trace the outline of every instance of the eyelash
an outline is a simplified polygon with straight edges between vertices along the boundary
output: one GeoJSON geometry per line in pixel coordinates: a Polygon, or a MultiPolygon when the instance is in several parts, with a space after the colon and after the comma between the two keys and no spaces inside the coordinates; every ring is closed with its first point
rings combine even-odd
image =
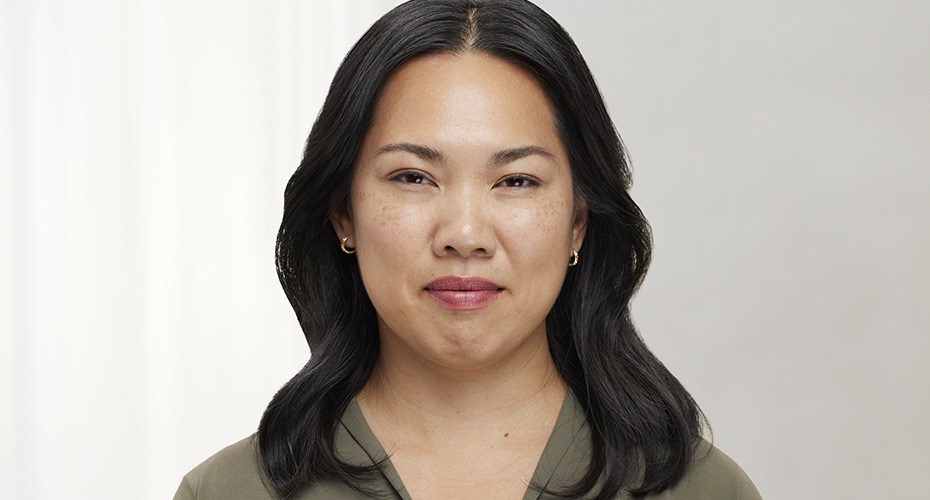
{"type": "Polygon", "coordinates": [[[533,178],[523,175],[511,175],[501,180],[497,185],[502,185],[506,187],[518,189],[522,188],[539,186],[539,182],[533,178]],[[519,182],[523,184],[519,186],[511,185],[515,182],[519,182]]]}
{"type": "Polygon", "coordinates": [[[402,171],[389,178],[391,181],[395,181],[412,184],[425,184],[429,183],[432,184],[432,181],[422,173],[414,171],[402,171]],[[416,180],[411,179],[416,176],[416,180]]]}

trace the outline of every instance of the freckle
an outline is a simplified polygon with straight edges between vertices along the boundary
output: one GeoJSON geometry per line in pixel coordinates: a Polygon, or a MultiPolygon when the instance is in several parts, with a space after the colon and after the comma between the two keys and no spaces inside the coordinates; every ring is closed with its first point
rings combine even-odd
{"type": "Polygon", "coordinates": [[[509,433],[505,433],[504,436],[505,438],[509,437],[509,433]]]}

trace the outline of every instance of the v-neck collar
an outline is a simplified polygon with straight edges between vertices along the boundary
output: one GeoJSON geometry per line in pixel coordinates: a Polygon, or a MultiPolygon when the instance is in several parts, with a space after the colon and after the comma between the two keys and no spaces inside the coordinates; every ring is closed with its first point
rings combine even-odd
{"type": "Polygon", "coordinates": [[[367,456],[367,462],[365,466],[381,462],[380,472],[393,489],[396,497],[405,500],[412,500],[406,488],[384,449],[372,431],[359,406],[357,400],[353,398],[346,409],[341,419],[342,424],[349,434],[361,448],[367,456]]]}
{"type": "Polygon", "coordinates": [[[524,495],[523,500],[536,500],[542,498],[542,490],[558,492],[572,485],[575,481],[587,469],[590,452],[590,432],[586,425],[585,412],[569,388],[555,425],[534,472],[530,485],[524,495]]]}
{"type": "MultiPolygon", "coordinates": [[[[522,500],[533,500],[546,499],[548,495],[542,496],[542,490],[559,491],[573,484],[587,468],[590,454],[590,432],[585,422],[585,413],[572,392],[568,390],[554,427],[536,467],[531,482],[524,495],[522,500]]],[[[404,500],[412,500],[383,447],[371,430],[354,397],[341,418],[342,425],[349,435],[360,448],[354,453],[340,445],[337,438],[337,450],[351,463],[370,465],[382,461],[381,473],[394,491],[395,497],[404,500]],[[357,456],[360,450],[365,456],[357,456]]]]}

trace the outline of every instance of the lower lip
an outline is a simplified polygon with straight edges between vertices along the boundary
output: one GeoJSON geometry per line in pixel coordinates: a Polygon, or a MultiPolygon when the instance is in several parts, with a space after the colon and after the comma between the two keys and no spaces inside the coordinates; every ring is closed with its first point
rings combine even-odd
{"type": "Polygon", "coordinates": [[[500,295],[501,290],[479,290],[465,291],[427,290],[430,297],[440,305],[448,309],[461,311],[476,310],[486,307],[491,303],[500,295]]]}

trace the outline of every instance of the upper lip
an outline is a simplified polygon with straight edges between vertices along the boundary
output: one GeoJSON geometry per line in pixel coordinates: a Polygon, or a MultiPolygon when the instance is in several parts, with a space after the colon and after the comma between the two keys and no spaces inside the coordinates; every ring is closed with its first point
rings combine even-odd
{"type": "Polygon", "coordinates": [[[426,288],[435,291],[471,291],[498,290],[502,287],[492,281],[483,278],[477,277],[446,276],[437,279],[429,283],[426,288]]]}

